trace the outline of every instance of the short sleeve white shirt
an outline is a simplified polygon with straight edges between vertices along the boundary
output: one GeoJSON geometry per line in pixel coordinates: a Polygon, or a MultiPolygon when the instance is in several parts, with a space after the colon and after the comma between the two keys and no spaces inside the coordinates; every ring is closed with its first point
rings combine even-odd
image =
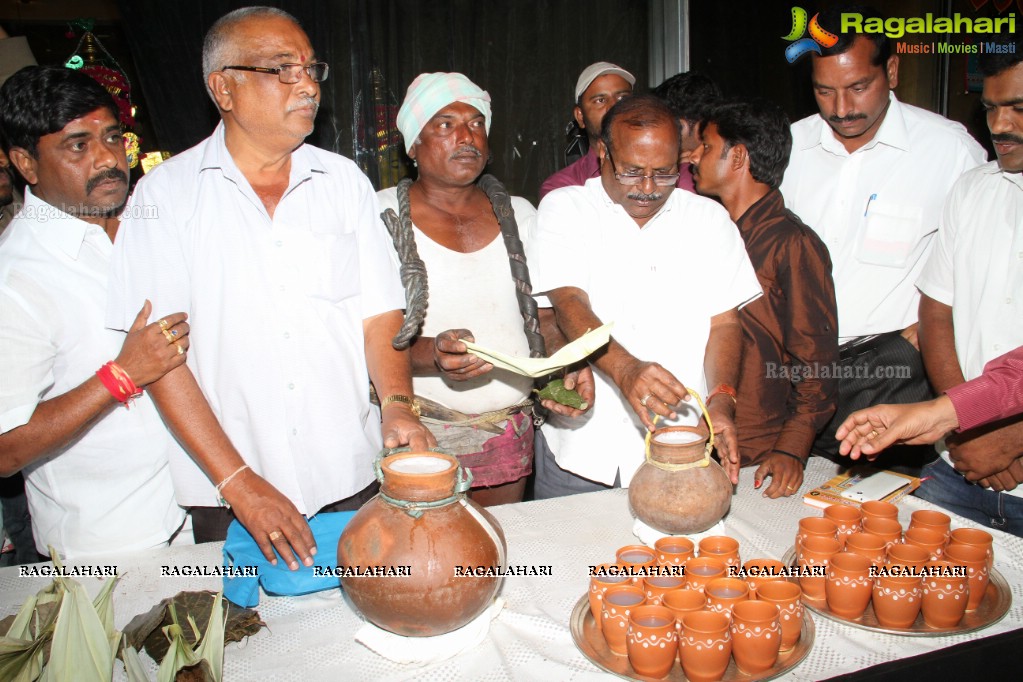
{"type": "MultiPolygon", "coordinates": [[[[536,237],[528,253],[534,289],[542,293],[564,287],[575,287],[587,292],[593,311],[603,323],[614,322],[613,337],[637,358],[660,363],[685,385],[707,396],[704,357],[713,316],[741,307],[763,294],[737,228],[719,203],[684,190],[675,189],[662,209],[641,228],[605,191],[600,177],[589,180],[582,186],[553,190],[539,205],[536,237]]],[[[621,484],[626,487],[644,458],[644,428],[616,386],[606,375],[596,369],[594,406],[578,420],[552,415],[543,431],[560,467],[594,481],[611,484],[620,470],[621,484]]],[[[680,416],[680,423],[695,424],[698,418],[695,408],[680,416]]]]}
{"type": "Polygon", "coordinates": [[[985,162],[985,152],[962,125],[922,109],[900,102],[890,93],[890,106],[872,141],[852,153],[848,153],[819,113],[792,124],[793,145],[790,160],[781,188],[788,208],[815,230],[828,247],[833,262],[840,340],[904,329],[917,321],[919,295],[914,285],[928,256],[948,191],[962,173],[985,162]]]}
{"type": "MultiPolygon", "coordinates": [[[[529,350],[504,240],[499,233],[487,246],[472,253],[454,251],[434,241],[413,224],[413,231],[419,255],[426,266],[429,291],[429,302],[421,334],[430,338],[448,329],[470,329],[477,343],[517,357],[529,357],[529,350]]],[[[468,381],[453,381],[442,375],[414,376],[415,394],[467,414],[475,414],[515,405],[530,396],[534,380],[505,370],[496,369],[468,381]]],[[[521,239],[527,247],[535,227],[536,211],[527,200],[512,196],[511,203],[521,239]]],[[[377,193],[383,210],[391,209],[398,213],[397,188],[388,188],[377,193]]]]}
{"type": "MultiPolygon", "coordinates": [[[[188,312],[191,329],[188,364],[222,427],[247,463],[306,514],[360,491],[373,479],[372,460],[381,448],[380,411],[369,403],[362,323],[365,318],[404,307],[404,297],[374,192],[367,179],[350,160],[305,144],[292,152],[289,184],[271,218],[225,147],[222,123],[208,140],[160,165],[140,181],[128,205],[114,249],[107,323],[114,328],[124,328],[146,297],[153,301],[154,318],[177,311],[188,312]]],[[[215,506],[218,499],[213,485],[189,457],[178,457],[171,461],[179,503],[188,506],[215,506]]]]}
{"type": "MultiPolygon", "coordinates": [[[[1001,171],[996,160],[965,174],[954,186],[947,200],[935,246],[916,286],[929,297],[952,308],[956,353],[965,379],[970,380],[981,375],[987,362],[1023,344],[1023,175],[1001,171]]],[[[1017,488],[1009,493],[1023,498],[1023,489],[1017,488]]],[[[948,451],[939,447],[946,460],[948,451]]]]}
{"type": "MultiPolygon", "coordinates": [[[[0,434],[28,424],[39,404],[62,395],[89,380],[102,365],[118,356],[126,334],[104,328],[108,265],[112,244],[103,229],[60,211],[26,191],[24,208],[14,217],[0,244],[0,434]]],[[[166,543],[183,522],[185,512],[176,504],[167,458],[181,452],[148,396],[144,394],[127,410],[117,406],[73,442],[23,468],[37,551],[47,554],[49,544],[67,558],[142,550],[166,543]]]]}

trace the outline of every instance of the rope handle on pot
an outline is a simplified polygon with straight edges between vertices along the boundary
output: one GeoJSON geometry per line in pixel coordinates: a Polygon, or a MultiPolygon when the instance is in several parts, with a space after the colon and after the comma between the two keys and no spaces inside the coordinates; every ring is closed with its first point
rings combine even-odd
{"type": "MultiPolygon", "coordinates": [[[[648,431],[645,437],[645,458],[647,462],[656,467],[668,471],[681,471],[693,468],[703,468],[709,466],[711,459],[711,454],[715,441],[713,425],[708,411],[698,392],[692,389],[687,389],[690,395],[694,397],[701,410],[709,430],[709,439],[705,447],[704,457],[699,460],[683,464],[672,464],[654,461],[651,457],[650,446],[653,431],[648,431]]],[[[660,415],[655,414],[653,420],[654,426],[659,421],[660,415]]]]}
{"type": "MultiPolygon", "coordinates": [[[[471,488],[473,477],[471,470],[463,468],[459,462],[457,465],[456,482],[453,495],[439,500],[429,502],[400,500],[391,497],[382,492],[378,493],[381,498],[387,502],[402,509],[406,513],[415,518],[421,516],[423,510],[445,506],[458,500],[460,496],[471,488]]],[[[413,451],[407,445],[398,448],[382,450],[376,457],[373,464],[376,477],[379,483],[383,483],[382,461],[388,456],[413,451]]],[[[427,452],[434,452],[450,456],[450,452],[438,447],[427,448],[427,452]]]]}

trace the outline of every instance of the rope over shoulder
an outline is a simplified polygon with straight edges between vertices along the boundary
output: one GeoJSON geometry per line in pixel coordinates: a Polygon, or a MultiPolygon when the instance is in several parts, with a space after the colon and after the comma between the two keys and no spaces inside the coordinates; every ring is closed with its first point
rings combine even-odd
{"type": "Polygon", "coordinates": [[[400,217],[391,209],[387,209],[381,214],[400,260],[400,274],[406,297],[406,311],[402,326],[392,340],[392,346],[399,351],[408,348],[413,338],[418,332],[425,318],[428,304],[428,279],[425,264],[419,256],[412,229],[409,199],[409,191],[413,180],[404,177],[397,185],[397,195],[399,206],[400,217]]]}

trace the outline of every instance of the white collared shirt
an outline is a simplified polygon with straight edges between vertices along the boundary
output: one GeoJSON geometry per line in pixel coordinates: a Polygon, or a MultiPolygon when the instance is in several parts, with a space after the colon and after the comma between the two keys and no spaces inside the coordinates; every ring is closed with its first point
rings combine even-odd
{"type": "MultiPolygon", "coordinates": [[[[25,191],[25,205],[13,219],[0,242],[0,432],[5,433],[28,423],[40,403],[64,394],[90,379],[103,364],[117,357],[126,334],[104,328],[108,265],[112,246],[103,228],[74,218],[25,191]]],[[[163,424],[151,400],[144,393],[128,410],[117,406],[72,443],[23,468],[37,551],[48,555],[48,544],[69,558],[146,549],[166,543],[183,522],[184,512],[175,502],[168,464],[169,453],[181,451],[163,424]]]]}
{"type": "MultiPolygon", "coordinates": [[[[378,201],[368,180],[349,159],[304,144],[292,153],[289,184],[271,218],[228,152],[221,123],[210,138],[161,165],[141,180],[129,202],[114,249],[107,323],[114,328],[126,327],[146,297],[154,303],[153,319],[178,311],[188,312],[191,331],[188,364],[219,422],[246,462],[306,514],[360,491],[373,480],[372,461],[381,449],[380,410],[369,403],[362,320],[404,306],[404,293],[388,252],[392,249],[379,215],[378,201]]],[[[218,497],[213,485],[190,457],[177,457],[171,463],[179,502],[186,506],[216,506],[218,497]]]]}
{"type": "Polygon", "coordinates": [[[861,336],[904,329],[917,321],[919,295],[914,285],[930,250],[945,199],[953,183],[962,173],[985,162],[985,152],[960,124],[900,101],[890,92],[890,105],[872,141],[852,153],[848,153],[819,113],[792,124],[793,148],[781,190],[788,207],[817,232],[830,250],[837,301],[840,342],[861,336]]]}
{"type": "MultiPolygon", "coordinates": [[[[707,397],[704,359],[712,317],[749,303],[763,294],[739,233],[724,208],[713,200],[676,188],[659,212],[641,227],[608,196],[599,177],[587,181],[585,185],[554,190],[540,203],[536,237],[527,255],[535,291],[543,293],[562,287],[577,287],[588,294],[594,314],[605,323],[614,322],[612,336],[639,360],[658,362],[684,384],[707,397]]],[[[595,481],[611,484],[620,468],[622,486],[627,487],[644,457],[644,428],[615,384],[601,372],[594,370],[596,393],[593,407],[577,420],[552,415],[543,430],[561,468],[595,481]]],[[[695,424],[698,418],[695,410],[680,415],[680,423],[695,424]]]]}
{"type": "MultiPolygon", "coordinates": [[[[964,175],[954,186],[945,207],[935,246],[917,283],[919,290],[936,301],[952,307],[956,352],[965,380],[980,377],[987,362],[1023,344],[1023,173],[1002,172],[996,160],[964,175]]],[[[1023,498],[1023,487],[1018,487],[1009,493],[1023,498]]],[[[938,448],[948,462],[947,450],[941,443],[938,448]]]]}

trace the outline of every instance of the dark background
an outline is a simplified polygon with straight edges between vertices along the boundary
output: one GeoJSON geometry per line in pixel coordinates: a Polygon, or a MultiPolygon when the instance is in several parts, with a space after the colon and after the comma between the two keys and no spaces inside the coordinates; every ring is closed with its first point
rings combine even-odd
{"type": "MultiPolygon", "coordinates": [[[[290,11],[303,24],[319,57],[331,65],[330,77],[322,86],[322,107],[310,143],[355,158],[377,186],[392,185],[406,170],[400,140],[384,132],[413,77],[425,71],[461,71],[492,94],[494,114],[491,141],[493,160],[489,170],[503,180],[512,192],[534,200],[541,180],[564,165],[565,127],[571,117],[574,83],[583,67],[600,59],[618,63],[637,76],[637,90],[647,90],[649,2],[643,0],[287,0],[266,3],[290,11]]],[[[210,24],[229,10],[252,3],[224,0],[0,0],[0,22],[11,35],[26,35],[39,63],[63,63],[74,50],[78,36],[68,38],[69,20],[85,17],[96,19],[95,33],[129,76],[139,111],[137,128],[144,152],[158,149],[179,153],[208,136],[218,119],[201,78],[201,41],[210,24]]],[[[740,0],[690,0],[690,59],[692,68],[714,77],[728,94],[763,96],[777,101],[794,121],[816,111],[809,83],[808,59],[790,66],[783,56],[792,2],[740,0]]],[[[942,77],[940,58],[926,55],[903,55],[898,93],[902,100],[934,110],[940,109],[942,77]]],[[[983,143],[987,136],[978,112],[977,94],[965,94],[965,57],[953,57],[950,62],[948,108],[950,117],[965,122],[983,143]]],[[[951,10],[974,16],[998,16],[993,2],[976,11],[969,0],[888,0],[880,5],[889,15],[906,17],[951,10]]],[[[801,3],[811,14],[832,2],[801,3]]]]}

